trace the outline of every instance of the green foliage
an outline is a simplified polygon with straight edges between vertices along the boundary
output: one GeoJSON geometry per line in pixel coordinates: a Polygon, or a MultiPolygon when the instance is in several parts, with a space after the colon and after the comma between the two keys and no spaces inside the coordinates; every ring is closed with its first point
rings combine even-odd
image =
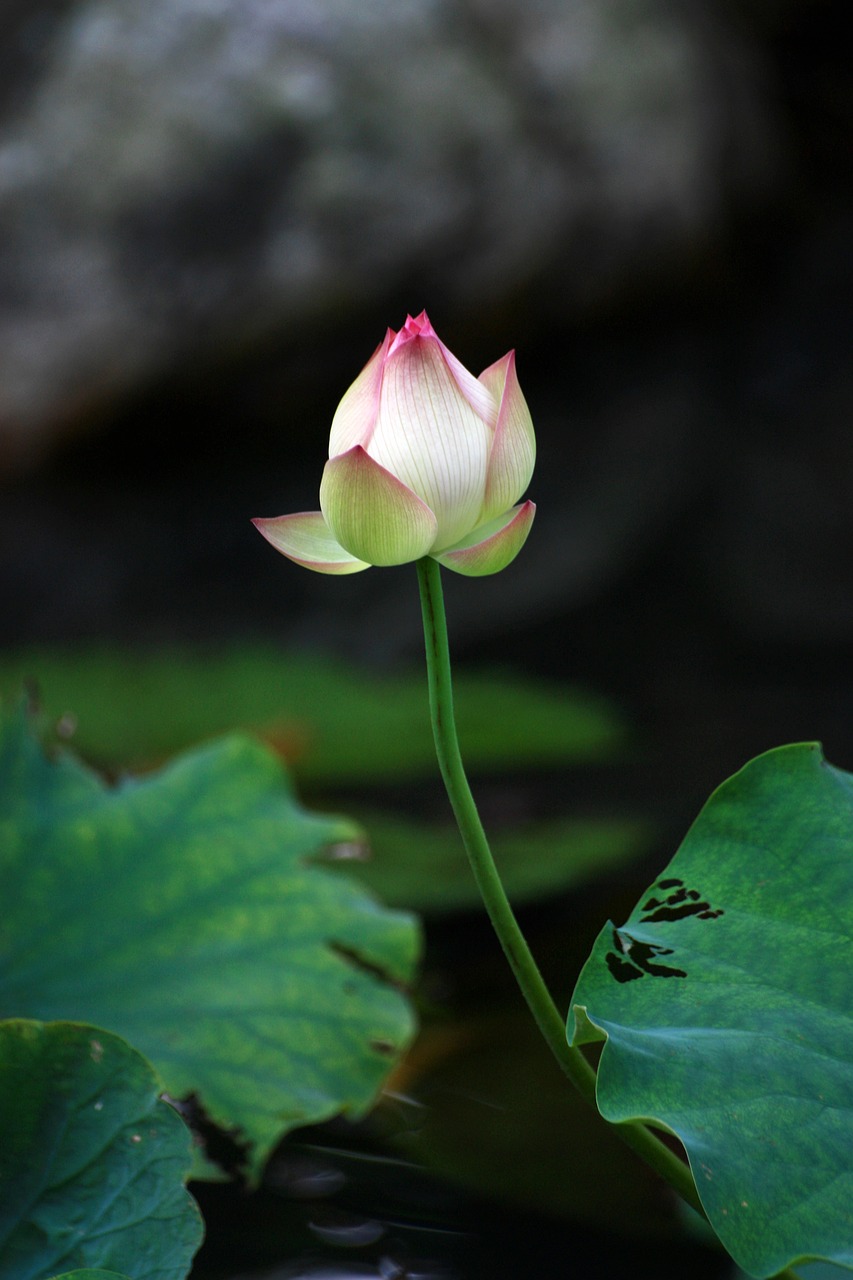
{"type": "Polygon", "coordinates": [[[672,861],[619,930],[608,924],[599,936],[573,995],[568,1034],[573,1044],[605,1039],[599,1070],[598,1097],[601,1114],[615,1122],[647,1117],[673,1131],[684,1143],[709,1220],[732,1255],[751,1276],[769,1277],[798,1259],[819,1258],[853,1268],[851,1207],[853,1196],[853,1020],[850,958],[853,947],[853,777],[826,764],[816,746],[794,745],[759,756],[713,794],[672,861]]]}
{"type": "Polygon", "coordinates": [[[202,1235],[201,1216],[183,1184],[190,1165],[190,1135],[177,1113],[158,1097],[161,1087],[148,1063],[124,1041],[102,1030],[77,1024],[14,1020],[0,1023],[0,1260],[2,1280],[41,1280],[76,1266],[75,1280],[106,1280],[109,1270],[132,1274],[135,1280],[183,1280],[202,1235]]]}
{"type": "Polygon", "coordinates": [[[52,1278],[52,1280],[128,1280],[128,1277],[122,1276],[115,1272],[98,1269],[84,1268],[65,1273],[61,1276],[52,1278]]]}
{"type": "MultiPolygon", "coordinates": [[[[252,645],[206,652],[163,650],[134,655],[100,648],[70,652],[43,650],[0,656],[0,691],[15,695],[25,681],[35,681],[48,717],[76,720],[75,746],[79,753],[98,763],[131,767],[155,763],[199,741],[241,726],[264,732],[283,753],[299,781],[347,783],[435,774],[435,756],[422,673],[393,678],[376,676],[332,659],[252,645]]],[[[610,708],[600,700],[577,691],[498,674],[459,676],[455,686],[460,736],[471,768],[555,764],[608,757],[624,739],[624,728],[610,708]]]]}
{"type": "MultiPolygon", "coordinates": [[[[446,808],[447,825],[433,825],[352,802],[351,788],[437,776],[423,673],[389,679],[317,655],[284,654],[268,647],[239,645],[207,652],[152,650],[137,655],[96,648],[71,651],[36,650],[0,657],[0,689],[19,690],[24,679],[35,683],[47,721],[72,730],[75,751],[109,769],[155,765],[176,751],[225,731],[249,727],[267,739],[299,779],[334,806],[334,788],[348,787],[346,810],[355,811],[367,833],[371,859],[345,868],[392,905],[429,912],[476,908],[479,899],[459,836],[446,808]]],[[[459,676],[455,699],[466,758],[474,768],[514,771],[540,766],[574,765],[610,758],[625,743],[625,729],[612,709],[600,699],[561,687],[494,673],[459,676]]],[[[492,825],[497,856],[513,901],[521,902],[564,890],[625,862],[648,846],[648,826],[630,818],[590,817],[529,823],[512,830],[492,825]]]]}
{"type": "Polygon", "coordinates": [[[61,1276],[52,1278],[52,1280],[128,1280],[128,1277],[122,1276],[117,1273],[100,1269],[84,1268],[65,1273],[61,1276]]]}
{"type": "MultiPolygon", "coordinates": [[[[796,1274],[799,1280],[849,1280],[849,1273],[847,1268],[839,1267],[833,1264],[822,1262],[816,1262],[798,1266],[796,1274]]],[[[737,1268],[729,1278],[729,1280],[747,1280],[747,1273],[737,1268]]]]}
{"type": "MultiPolygon", "coordinates": [[[[633,819],[559,819],[495,832],[491,845],[507,892],[516,905],[581,885],[592,877],[626,864],[649,845],[650,831],[648,825],[633,819]]],[[[358,879],[376,891],[384,902],[425,912],[476,909],[481,901],[458,830],[452,826],[432,826],[378,812],[357,813],[368,835],[371,858],[357,867],[358,879]]]]}
{"type": "Polygon", "coordinates": [[[234,736],[186,755],[156,774],[110,787],[68,754],[47,762],[20,713],[0,718],[0,892],[5,905],[0,963],[0,1016],[87,1021],[119,1033],[151,1059],[172,1097],[195,1092],[214,1121],[239,1129],[251,1143],[254,1170],[284,1130],[346,1110],[356,1114],[366,1109],[413,1032],[413,1014],[400,987],[411,979],[419,947],[418,929],[410,916],[385,910],[352,882],[315,865],[329,845],[358,838],[358,830],[342,819],[311,815],[298,807],[277,756],[249,739],[234,736]]]}

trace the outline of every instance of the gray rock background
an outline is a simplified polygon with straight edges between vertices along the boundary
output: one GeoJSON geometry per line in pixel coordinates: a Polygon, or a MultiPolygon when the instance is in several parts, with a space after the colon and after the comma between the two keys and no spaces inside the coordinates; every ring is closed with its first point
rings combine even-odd
{"type": "Polygon", "coordinates": [[[75,3],[20,6],[4,19],[7,64],[29,53],[29,67],[0,105],[0,457],[6,470],[32,465],[63,430],[80,425],[159,375],[245,350],[264,337],[285,343],[400,294],[496,330],[491,314],[532,298],[554,321],[582,315],[640,281],[671,276],[718,238],[737,211],[769,199],[780,177],[780,138],[760,53],[723,20],[715,3],[670,4],[669,0],[204,0],[79,0],[75,3]]]}
{"type": "Polygon", "coordinates": [[[476,371],[515,345],[540,444],[535,532],[518,563],[491,581],[447,580],[457,652],[597,684],[661,729],[690,722],[698,747],[728,741],[707,764],[711,786],[750,751],[785,737],[836,734],[853,759],[848,671],[853,639],[853,446],[850,428],[850,98],[841,0],[268,0],[9,0],[0,12],[0,600],[0,646],[106,638],[123,644],[261,634],[335,649],[379,664],[416,659],[421,640],[410,568],[333,581],[293,569],[257,538],[248,518],[313,507],[334,406],[388,326],[426,305],[444,340],[476,371]],[[796,708],[783,690],[809,690],[796,708]]]}

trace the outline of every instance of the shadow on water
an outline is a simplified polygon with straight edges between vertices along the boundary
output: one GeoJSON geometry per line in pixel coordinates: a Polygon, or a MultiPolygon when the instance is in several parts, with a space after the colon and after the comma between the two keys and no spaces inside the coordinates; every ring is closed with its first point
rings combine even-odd
{"type": "Polygon", "coordinates": [[[273,1157],[262,1189],[250,1194],[212,1183],[193,1187],[208,1224],[208,1235],[192,1271],[197,1280],[217,1280],[252,1273],[292,1280],[355,1280],[359,1276],[385,1280],[510,1280],[578,1274],[589,1280],[612,1280],[625,1276],[659,1280],[689,1274],[697,1280],[716,1280],[729,1274],[729,1263],[715,1251],[686,1239],[651,1240],[615,1234],[585,1224],[518,1209],[450,1187],[411,1162],[361,1146],[366,1134],[349,1125],[342,1134],[339,1122],[289,1142],[273,1157]]]}

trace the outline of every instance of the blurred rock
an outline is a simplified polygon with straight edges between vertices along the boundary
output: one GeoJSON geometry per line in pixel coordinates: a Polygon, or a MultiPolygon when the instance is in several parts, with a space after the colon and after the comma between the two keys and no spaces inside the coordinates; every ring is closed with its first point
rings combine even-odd
{"type": "Polygon", "coordinates": [[[390,298],[474,316],[524,296],[551,316],[581,315],[644,280],[670,277],[721,231],[734,210],[767,193],[777,173],[776,140],[758,59],[723,22],[712,0],[681,6],[660,0],[470,0],[463,6],[432,0],[151,0],[13,0],[0,17],[5,79],[0,97],[0,472],[24,468],[40,457],[51,441],[157,377],[227,357],[271,338],[286,343],[307,328],[335,327],[390,298]]]}

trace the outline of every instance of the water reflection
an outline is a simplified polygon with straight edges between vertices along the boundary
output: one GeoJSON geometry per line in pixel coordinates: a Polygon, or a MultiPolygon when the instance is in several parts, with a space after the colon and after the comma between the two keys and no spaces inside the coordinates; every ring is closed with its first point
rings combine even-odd
{"type": "Polygon", "coordinates": [[[266,1179],[268,1186],[290,1199],[305,1200],[323,1199],[332,1196],[342,1189],[347,1180],[343,1171],[327,1160],[298,1152],[288,1152],[281,1155],[267,1172],[266,1179]]]}
{"type": "Polygon", "coordinates": [[[382,1238],[386,1231],[385,1225],[376,1219],[366,1218],[346,1211],[324,1207],[318,1210],[308,1222],[308,1228],[317,1238],[326,1243],[342,1247],[357,1248],[373,1244],[382,1238]]]}
{"type": "Polygon", "coordinates": [[[460,1280],[457,1274],[433,1263],[409,1263],[404,1265],[391,1258],[383,1258],[375,1265],[353,1262],[340,1265],[323,1262],[298,1264],[294,1270],[290,1268],[276,1272],[265,1280],[360,1280],[364,1277],[372,1277],[376,1280],[460,1280]]]}

